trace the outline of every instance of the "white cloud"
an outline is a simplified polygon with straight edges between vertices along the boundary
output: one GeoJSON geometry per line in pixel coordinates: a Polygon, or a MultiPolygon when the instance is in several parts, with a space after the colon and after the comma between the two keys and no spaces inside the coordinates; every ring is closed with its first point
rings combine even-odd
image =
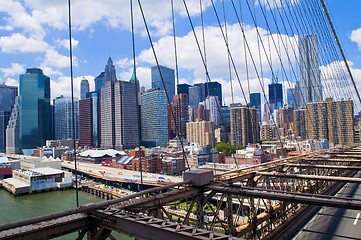
{"type": "Polygon", "coordinates": [[[25,66],[26,65],[17,63],[13,63],[12,62],[11,67],[7,68],[0,68],[0,69],[4,74],[5,77],[12,76],[24,73],[25,71],[25,66]]]}
{"type": "MultiPolygon", "coordinates": [[[[69,50],[70,48],[69,39],[59,39],[55,40],[55,43],[59,46],[63,47],[69,50]]],[[[72,40],[72,47],[75,48],[79,43],[79,41],[74,39],[73,37],[72,40]]]]}
{"type": "MultiPolygon", "coordinates": [[[[19,82],[17,80],[10,78],[8,78],[4,81],[6,85],[11,86],[19,86],[19,82]]],[[[1,79],[0,80],[2,83],[1,79]]]]}
{"type": "Polygon", "coordinates": [[[127,58],[123,58],[115,61],[114,64],[116,66],[117,66],[121,68],[128,68],[133,67],[133,59],[130,59],[126,57],[127,58]]]}
{"type": "MultiPolygon", "coordinates": [[[[53,49],[51,49],[47,51],[46,50],[44,62],[42,63],[43,65],[58,68],[64,68],[70,66],[70,58],[67,56],[62,55],[53,49]]],[[[76,57],[73,56],[73,66],[78,66],[78,62],[76,57]]]]}
{"type": "Polygon", "coordinates": [[[273,9],[279,7],[277,8],[282,8],[287,6],[287,4],[291,4],[294,5],[299,3],[301,1],[299,0],[290,0],[292,1],[286,0],[255,0],[255,5],[258,6],[261,4],[264,6],[266,6],[267,9],[273,9]]]}
{"type": "Polygon", "coordinates": [[[43,71],[44,74],[50,77],[55,76],[63,76],[63,73],[59,71],[45,65],[41,65],[40,67],[43,71]]]}
{"type": "Polygon", "coordinates": [[[0,37],[0,47],[2,51],[2,52],[9,53],[15,53],[22,52],[20,53],[33,52],[43,52],[49,49],[49,45],[45,42],[41,40],[38,40],[32,37],[28,38],[23,35],[19,33],[15,33],[10,36],[4,36],[0,37]]]}
{"type": "MultiPolygon", "coordinates": [[[[11,26],[21,27],[37,36],[44,37],[44,26],[47,26],[58,29],[67,29],[68,18],[67,1],[33,0],[24,0],[24,7],[18,2],[7,0],[3,0],[7,3],[0,10],[7,12],[11,16],[7,20],[11,26]],[[18,15],[19,19],[14,18],[18,15]]],[[[101,1],[95,0],[74,0],[72,3],[72,24],[75,30],[83,30],[91,28],[93,24],[101,22],[113,28],[130,30],[130,5],[128,0],[105,0],[101,1]]],[[[163,36],[169,33],[172,27],[171,20],[171,6],[169,0],[159,0],[155,1],[141,1],[145,16],[153,34],[163,36]]],[[[133,1],[134,13],[134,21],[135,27],[139,30],[144,31],[144,26],[137,1],[133,1]]],[[[200,9],[198,0],[188,0],[187,5],[192,16],[199,15],[200,9]]],[[[185,17],[186,13],[182,1],[174,1],[174,7],[175,13],[185,17]]],[[[204,2],[203,10],[212,4],[209,2],[204,2]]]]}
{"type": "Polygon", "coordinates": [[[360,28],[356,30],[354,30],[352,31],[350,37],[350,38],[353,42],[357,43],[359,50],[361,50],[361,28],[360,28]]]}
{"type": "MultiPolygon", "coordinates": [[[[56,80],[51,79],[51,85],[50,83],[51,91],[51,98],[53,99],[61,95],[65,96],[66,97],[71,97],[71,84],[70,77],[65,76],[61,76],[56,80]]],[[[74,97],[80,98],[80,87],[81,81],[83,77],[89,81],[90,88],[90,92],[94,90],[94,76],[89,75],[87,76],[82,76],[76,77],[72,80],[74,80],[74,97]]]]}
{"type": "MultiPolygon", "coordinates": [[[[137,67],[136,69],[137,77],[140,83],[140,86],[147,88],[145,89],[150,89],[151,87],[151,69],[146,67],[137,67]]],[[[122,80],[128,81],[131,77],[133,73],[133,69],[131,68],[128,70],[126,70],[118,73],[118,77],[121,81],[122,80]]]]}
{"type": "MultiPolygon", "coordinates": [[[[218,80],[224,84],[223,90],[226,101],[229,105],[230,93],[230,87],[228,78],[229,74],[228,68],[227,51],[223,38],[218,27],[209,26],[205,28],[205,33],[207,57],[207,65],[211,81],[218,80]]],[[[243,88],[246,89],[247,85],[246,65],[248,67],[248,71],[252,87],[255,91],[260,92],[260,85],[257,79],[258,77],[252,63],[248,49],[246,49],[247,55],[247,65],[245,59],[245,52],[243,46],[243,39],[241,31],[238,24],[228,25],[228,33],[230,50],[243,88]]],[[[188,83],[192,84],[205,81],[205,70],[192,32],[190,32],[182,37],[177,37],[178,63],[181,68],[190,72],[193,76],[188,79],[188,83]]],[[[262,46],[257,43],[257,34],[256,29],[248,25],[245,25],[245,33],[258,73],[262,78],[260,68],[261,70],[260,61],[265,79],[271,78],[271,70],[262,46]],[[259,54],[259,45],[261,48],[261,57],[259,54]]],[[[169,35],[158,40],[154,45],[160,64],[174,68],[174,57],[173,38],[169,35]]],[[[265,46],[268,57],[272,64],[272,68],[275,74],[281,67],[280,60],[269,33],[263,29],[259,28],[260,35],[265,46]],[[268,46],[271,46],[271,59],[268,51],[268,46]]],[[[297,46],[297,37],[290,37],[285,35],[273,34],[274,41],[277,43],[282,39],[286,46],[286,49],[291,49],[291,43],[293,47],[297,46]]],[[[155,64],[153,53],[151,49],[146,49],[141,52],[136,60],[149,64],[155,64]]],[[[282,44],[280,50],[278,45],[277,48],[285,67],[289,69],[288,59],[282,44]]],[[[292,64],[296,63],[295,57],[292,50],[288,51],[292,64]]],[[[201,28],[196,28],[197,37],[201,37],[201,28]]],[[[232,78],[236,77],[233,67],[232,68],[232,78]]],[[[235,86],[240,90],[238,79],[235,86]]],[[[233,94],[240,97],[240,91],[233,94]]],[[[268,86],[269,80],[264,83],[268,86]]],[[[295,50],[297,55],[298,50],[295,50]]]]}

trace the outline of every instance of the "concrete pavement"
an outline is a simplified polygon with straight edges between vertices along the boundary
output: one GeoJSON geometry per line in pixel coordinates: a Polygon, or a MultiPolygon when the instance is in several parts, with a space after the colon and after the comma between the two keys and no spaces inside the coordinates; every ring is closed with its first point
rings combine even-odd
{"type": "MultiPolygon", "coordinates": [[[[323,207],[319,212],[303,229],[293,240],[302,240],[306,239],[319,240],[354,240],[361,239],[361,211],[355,210],[346,209],[342,209],[327,207],[323,207]]],[[[338,197],[353,198],[361,199],[361,184],[352,183],[350,184],[346,184],[344,188],[337,194],[338,197]]],[[[361,171],[354,176],[357,177],[361,177],[361,171]]]]}

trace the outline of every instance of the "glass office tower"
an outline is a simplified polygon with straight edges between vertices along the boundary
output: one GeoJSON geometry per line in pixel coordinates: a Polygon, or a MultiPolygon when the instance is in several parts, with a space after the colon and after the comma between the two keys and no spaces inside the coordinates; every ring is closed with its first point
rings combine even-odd
{"type": "Polygon", "coordinates": [[[27,69],[25,74],[20,75],[19,82],[20,82],[19,91],[19,102],[20,124],[20,143],[24,153],[26,154],[26,149],[33,149],[39,146],[44,146],[46,140],[52,139],[52,116],[50,104],[50,78],[43,74],[43,70],[36,68],[30,68],[32,69],[27,69]]]}

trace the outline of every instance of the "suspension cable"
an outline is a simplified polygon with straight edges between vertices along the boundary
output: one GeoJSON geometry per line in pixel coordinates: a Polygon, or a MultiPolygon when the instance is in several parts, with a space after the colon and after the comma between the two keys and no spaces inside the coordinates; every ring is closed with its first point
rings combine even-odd
{"type": "Polygon", "coordinates": [[[70,61],[70,65],[71,85],[71,89],[72,109],[72,126],[73,136],[74,156],[74,162],[75,166],[74,168],[75,174],[76,202],[76,206],[79,207],[78,183],[78,172],[77,168],[76,147],[76,140],[75,121],[74,100],[74,90],[73,69],[73,64],[72,43],[72,39],[71,18],[71,2],[72,1],[68,0],[68,18],[69,22],[68,27],[69,25],[69,45],[70,61]]]}

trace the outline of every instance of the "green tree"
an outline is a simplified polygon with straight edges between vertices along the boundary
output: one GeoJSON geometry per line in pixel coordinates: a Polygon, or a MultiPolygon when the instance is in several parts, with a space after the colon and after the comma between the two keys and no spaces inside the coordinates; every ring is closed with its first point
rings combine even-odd
{"type": "Polygon", "coordinates": [[[244,146],[234,145],[233,145],[229,142],[225,143],[221,143],[217,145],[216,146],[215,148],[217,152],[224,152],[228,155],[232,155],[231,154],[236,152],[236,150],[244,149],[244,146]]]}

